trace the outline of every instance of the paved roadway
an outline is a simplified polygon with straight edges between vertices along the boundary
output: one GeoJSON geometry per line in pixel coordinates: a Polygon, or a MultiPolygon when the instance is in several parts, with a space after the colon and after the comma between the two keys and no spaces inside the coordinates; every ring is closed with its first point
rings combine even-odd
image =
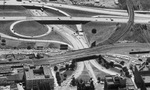
{"type": "MultiPolygon", "coordinates": [[[[43,16],[37,17],[38,16],[28,17],[17,17],[19,16],[15,17],[16,16],[12,17],[8,17],[8,16],[4,18],[5,17],[0,17],[0,21],[14,21],[18,20],[29,21],[37,21],[41,23],[48,24],[52,24],[63,23],[61,24],[65,23],[64,24],[66,23],[71,24],[69,23],[76,24],[84,24],[90,22],[102,22],[117,23],[127,23],[129,18],[123,17],[116,17],[112,16],[106,17],[107,15],[104,17],[97,17],[99,18],[93,17],[47,17],[43,16]]],[[[150,18],[135,18],[134,22],[138,24],[141,23],[145,24],[149,24],[150,22],[150,18]]]]}
{"type": "MultiPolygon", "coordinates": [[[[98,14],[96,15],[100,14],[104,13],[102,14],[116,15],[121,16],[119,15],[126,16],[128,15],[125,10],[110,9],[98,8],[93,8],[89,7],[91,8],[86,7],[82,7],[71,5],[58,4],[54,3],[46,3],[42,2],[38,3],[39,2],[33,2],[31,3],[27,1],[25,2],[10,1],[12,0],[8,1],[6,1],[5,5],[17,5],[28,6],[32,6],[36,7],[34,6],[41,7],[48,7],[46,6],[51,7],[64,8],[74,10],[84,11],[92,13],[92,12],[98,14]]],[[[149,15],[139,14],[138,15],[136,12],[135,17],[150,17],[149,15]]],[[[3,1],[0,1],[0,5],[3,5],[3,1]]],[[[142,12],[140,11],[135,11],[138,12],[142,12]]]]}
{"type": "MultiPolygon", "coordinates": [[[[41,18],[37,17],[0,17],[0,20],[5,20],[3,21],[12,20],[30,20],[45,21],[57,21],[57,23],[61,21],[65,21],[72,22],[70,21],[77,22],[75,21],[86,22],[92,21],[103,22],[116,22],[125,23],[129,20],[128,19],[127,17],[117,17],[111,16],[113,17],[106,17],[108,18],[101,17],[103,18],[98,17],[100,18],[86,17],[39,17],[41,18]]],[[[42,7],[55,10],[62,13],[67,16],[70,16],[65,12],[64,12],[61,10],[54,8],[53,7],[58,7],[67,8],[75,10],[83,10],[91,12],[95,10],[96,9],[91,8],[93,9],[87,8],[74,6],[66,5],[57,4],[49,3],[43,3],[31,2],[33,3],[25,2],[26,3],[20,2],[15,2],[15,4],[13,0],[13,2],[9,1],[8,1],[4,4],[7,5],[16,5],[31,6],[36,7],[34,6],[41,7],[42,7]],[[51,5],[52,7],[50,7],[51,5]]],[[[137,23],[149,23],[150,20],[149,19],[150,16],[149,15],[139,14],[135,14],[135,18],[136,17],[134,22],[137,23]]],[[[103,9],[105,10],[99,9],[101,10],[97,10],[101,13],[113,15],[118,15],[127,16],[127,13],[123,13],[119,10],[116,11],[112,10],[111,12],[111,9],[107,10],[103,9]]]]}

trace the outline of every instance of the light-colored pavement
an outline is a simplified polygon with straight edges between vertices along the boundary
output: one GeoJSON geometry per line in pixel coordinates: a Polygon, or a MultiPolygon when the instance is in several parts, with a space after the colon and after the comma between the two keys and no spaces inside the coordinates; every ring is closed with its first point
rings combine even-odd
{"type": "MultiPolygon", "coordinates": [[[[19,5],[34,6],[47,7],[48,6],[52,7],[65,8],[75,10],[83,11],[97,13],[98,14],[99,12],[99,14],[103,13],[104,14],[117,15],[128,16],[127,12],[123,10],[110,9],[98,8],[94,8],[82,7],[71,5],[58,4],[54,3],[48,3],[40,2],[42,3],[35,2],[29,3],[31,2],[22,2],[12,1],[8,1],[4,4],[7,5],[19,5]]],[[[149,15],[139,14],[135,14],[135,17],[150,17],[149,15]]],[[[0,1],[0,4],[3,4],[3,1],[0,1]]]]}
{"type": "Polygon", "coordinates": [[[18,84],[17,85],[18,90],[24,90],[23,86],[18,84]]]}
{"type": "MultiPolygon", "coordinates": [[[[22,17],[24,16],[18,17],[13,16],[15,17],[8,17],[8,16],[4,18],[5,17],[0,17],[0,21],[13,21],[20,20],[33,21],[37,21],[41,22],[40,21],[44,22],[51,21],[56,21],[60,22],[58,21],[70,22],[74,21],[74,24],[78,23],[82,23],[80,24],[87,22],[101,22],[116,23],[126,23],[128,22],[128,18],[124,17],[117,17],[111,16],[113,17],[107,17],[107,14],[106,17],[98,17],[100,18],[92,17],[47,17],[43,16],[39,17],[40,16],[26,17],[22,17]]],[[[145,24],[149,24],[150,22],[150,18],[135,18],[134,22],[138,24],[140,23],[143,24],[141,23],[145,24]]]]}

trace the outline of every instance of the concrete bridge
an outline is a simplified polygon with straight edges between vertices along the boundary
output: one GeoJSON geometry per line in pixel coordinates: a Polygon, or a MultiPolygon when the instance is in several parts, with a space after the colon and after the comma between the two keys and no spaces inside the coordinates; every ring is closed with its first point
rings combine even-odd
{"type": "MultiPolygon", "coordinates": [[[[16,16],[18,17],[13,16],[15,17],[11,17],[7,16],[9,17],[0,17],[0,21],[14,21],[21,20],[32,21],[36,21],[43,24],[84,24],[88,22],[101,22],[116,23],[127,23],[129,18],[125,17],[113,17],[111,18],[112,17],[107,17],[103,18],[103,17],[98,18],[92,17],[54,17],[42,16],[38,17],[38,16],[29,17],[19,16],[21,17],[16,16]]],[[[134,23],[135,23],[149,24],[150,23],[150,19],[146,18],[145,19],[143,18],[135,18],[134,23]]]]}

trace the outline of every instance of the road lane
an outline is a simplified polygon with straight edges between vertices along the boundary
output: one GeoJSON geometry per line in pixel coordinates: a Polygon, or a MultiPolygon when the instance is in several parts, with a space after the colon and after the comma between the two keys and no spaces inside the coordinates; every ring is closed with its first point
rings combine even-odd
{"type": "MultiPolygon", "coordinates": [[[[19,2],[15,1],[17,2],[12,1],[14,2],[8,1],[4,4],[7,5],[17,5],[28,6],[32,6],[36,7],[34,6],[43,7],[49,8],[48,7],[64,8],[68,9],[68,8],[72,10],[86,11],[87,12],[100,14],[104,13],[102,14],[117,15],[128,16],[127,12],[123,10],[123,13],[122,10],[107,9],[101,8],[98,9],[94,8],[83,7],[71,5],[58,4],[54,3],[48,3],[40,2],[42,3],[35,2],[29,3],[31,2],[19,2]]],[[[139,14],[136,13],[135,16],[138,17],[150,17],[149,15],[139,14]]],[[[0,4],[3,5],[3,1],[0,1],[0,4]]]]}

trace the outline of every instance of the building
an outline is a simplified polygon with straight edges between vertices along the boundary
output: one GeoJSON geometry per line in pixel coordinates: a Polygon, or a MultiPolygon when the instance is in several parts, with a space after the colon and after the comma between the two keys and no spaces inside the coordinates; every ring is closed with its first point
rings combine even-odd
{"type": "Polygon", "coordinates": [[[32,90],[30,89],[35,90],[53,90],[54,88],[54,79],[51,72],[50,67],[50,65],[44,65],[40,66],[24,66],[24,67],[25,82],[26,90],[32,90]]]}
{"type": "Polygon", "coordinates": [[[107,76],[105,77],[104,90],[136,90],[130,78],[124,78],[126,77],[123,78],[119,76],[107,76]]]}
{"type": "Polygon", "coordinates": [[[144,63],[140,65],[138,64],[139,65],[135,65],[134,70],[133,68],[134,79],[137,86],[139,88],[142,90],[149,90],[150,88],[150,66],[148,62],[144,62],[144,63]]]}

